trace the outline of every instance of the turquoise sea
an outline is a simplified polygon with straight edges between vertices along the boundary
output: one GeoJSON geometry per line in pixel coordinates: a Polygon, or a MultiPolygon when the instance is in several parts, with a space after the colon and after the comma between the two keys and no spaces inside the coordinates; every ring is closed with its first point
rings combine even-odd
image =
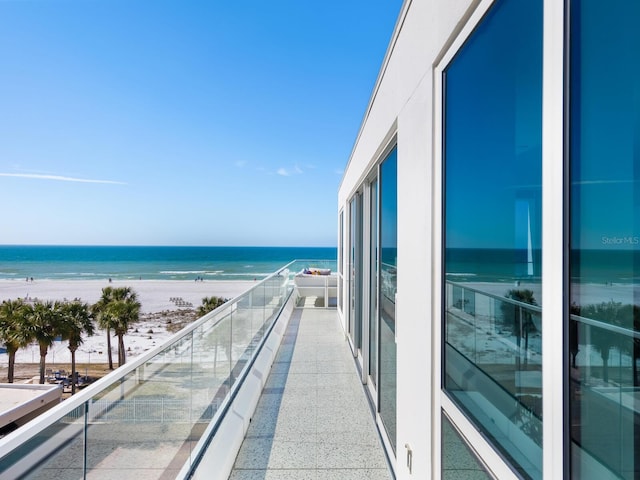
{"type": "Polygon", "coordinates": [[[26,278],[43,279],[140,279],[193,280],[200,277],[206,280],[250,280],[263,278],[293,260],[326,260],[335,267],[337,249],[330,247],[185,247],[139,246],[23,246],[0,246],[0,279],[22,279],[26,278]]]}
{"type": "MultiPolygon", "coordinates": [[[[526,250],[514,249],[478,249],[448,248],[446,252],[446,273],[449,280],[460,282],[468,281],[479,282],[500,282],[511,283],[515,280],[541,282],[542,251],[537,248],[531,251],[532,275],[528,274],[528,255],[526,250]]],[[[640,282],[640,249],[632,248],[597,249],[573,249],[570,254],[571,271],[570,276],[572,282],[605,284],[612,283],[631,284],[640,282]]],[[[560,270],[563,265],[557,265],[560,270]]]]}

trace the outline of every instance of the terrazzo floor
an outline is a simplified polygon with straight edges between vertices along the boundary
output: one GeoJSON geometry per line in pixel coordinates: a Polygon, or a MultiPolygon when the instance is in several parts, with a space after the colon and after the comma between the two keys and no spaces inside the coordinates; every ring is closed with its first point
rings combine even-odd
{"type": "Polygon", "coordinates": [[[294,311],[246,436],[235,462],[230,480],[262,480],[287,479],[306,480],[391,480],[392,476],[349,348],[335,310],[305,308],[294,311]]]}

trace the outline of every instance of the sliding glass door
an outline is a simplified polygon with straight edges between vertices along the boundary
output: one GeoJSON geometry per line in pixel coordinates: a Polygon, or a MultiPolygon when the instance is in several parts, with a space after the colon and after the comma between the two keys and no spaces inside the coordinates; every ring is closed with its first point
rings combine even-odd
{"type": "Polygon", "coordinates": [[[397,261],[397,150],[395,147],[382,163],[380,167],[380,187],[379,198],[380,206],[379,210],[380,274],[378,296],[379,301],[378,314],[379,355],[378,409],[382,421],[393,449],[396,449],[396,345],[395,337],[396,323],[397,261]]]}
{"type": "Polygon", "coordinates": [[[363,240],[362,215],[362,195],[359,191],[353,198],[350,203],[350,257],[350,273],[349,292],[350,306],[348,327],[349,333],[354,349],[354,355],[361,349],[362,343],[362,330],[361,326],[362,320],[362,262],[363,240]]]}
{"type": "Polygon", "coordinates": [[[338,277],[338,301],[337,305],[339,310],[344,313],[343,297],[344,265],[343,266],[344,256],[344,211],[341,211],[339,215],[339,232],[338,243],[339,241],[338,250],[338,270],[339,268],[338,277]]]}
{"type": "Polygon", "coordinates": [[[637,1],[619,0],[606,2],[570,1],[571,40],[570,45],[570,230],[569,369],[568,373],[570,410],[571,474],[573,479],[640,478],[640,375],[637,368],[640,355],[640,60],[638,56],[640,5],[637,1]]]}
{"type": "Polygon", "coordinates": [[[374,389],[377,382],[377,368],[379,343],[378,336],[378,299],[379,277],[379,255],[378,216],[378,179],[376,178],[369,185],[369,210],[370,214],[369,243],[369,307],[368,324],[369,334],[368,357],[368,380],[373,383],[374,389]]]}
{"type": "Polygon", "coordinates": [[[497,0],[444,70],[444,270],[443,275],[444,391],[524,478],[542,478],[542,268],[542,2],[537,0],[519,1],[497,0]]]}
{"type": "Polygon", "coordinates": [[[393,148],[384,158],[349,202],[349,233],[348,268],[349,276],[348,299],[348,331],[354,354],[361,369],[363,383],[368,383],[368,391],[379,415],[379,420],[387,433],[389,443],[395,452],[396,422],[396,331],[397,237],[397,149],[393,148]]]}

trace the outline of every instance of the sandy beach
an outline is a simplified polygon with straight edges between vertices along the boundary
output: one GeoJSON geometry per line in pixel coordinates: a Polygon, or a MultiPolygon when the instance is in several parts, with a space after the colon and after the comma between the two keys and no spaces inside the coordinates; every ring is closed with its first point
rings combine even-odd
{"type": "MultiPolygon", "coordinates": [[[[125,338],[129,359],[163,343],[172,334],[165,328],[169,319],[186,315],[185,310],[192,310],[198,307],[205,296],[216,296],[226,298],[234,298],[252,287],[256,283],[252,281],[223,281],[151,280],[114,280],[110,283],[106,280],[36,280],[27,282],[23,280],[0,280],[0,301],[18,298],[36,300],[71,300],[78,298],[90,304],[94,303],[100,298],[103,287],[130,287],[137,293],[141,306],[141,321],[137,323],[125,338]],[[173,299],[180,297],[187,306],[179,307],[173,299]]],[[[95,335],[87,338],[76,353],[76,362],[81,363],[107,363],[106,338],[104,331],[97,330],[95,335]]],[[[47,368],[55,368],[55,363],[70,363],[70,353],[65,342],[55,342],[47,357],[47,368]]],[[[37,363],[39,359],[39,351],[37,345],[31,345],[19,351],[16,357],[16,363],[37,363]]],[[[0,353],[0,368],[7,368],[8,358],[7,353],[0,353]]],[[[117,342],[112,340],[112,346],[115,361],[117,355],[117,342]]]]}

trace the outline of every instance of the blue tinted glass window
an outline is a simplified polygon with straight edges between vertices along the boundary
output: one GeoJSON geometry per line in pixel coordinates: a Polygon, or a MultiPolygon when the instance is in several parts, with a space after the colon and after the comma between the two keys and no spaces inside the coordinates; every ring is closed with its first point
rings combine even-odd
{"type": "Polygon", "coordinates": [[[338,268],[339,272],[338,279],[338,308],[344,312],[343,297],[343,285],[344,269],[343,265],[344,255],[344,211],[341,211],[339,217],[339,237],[338,260],[338,268]]]}
{"type": "Polygon", "coordinates": [[[502,0],[496,2],[445,70],[444,159],[445,284],[444,341],[444,389],[523,476],[540,479],[542,461],[541,236],[542,40],[542,2],[531,0],[502,0]]]}
{"type": "Polygon", "coordinates": [[[350,203],[350,216],[351,220],[350,233],[350,271],[349,294],[350,302],[349,325],[348,332],[356,349],[360,348],[360,341],[362,302],[362,240],[363,236],[362,227],[362,194],[357,192],[350,203]]]}
{"type": "Polygon", "coordinates": [[[378,330],[380,346],[379,357],[379,410],[382,421],[394,450],[396,449],[396,357],[395,328],[395,296],[397,289],[397,150],[395,147],[380,166],[380,185],[379,189],[380,201],[380,274],[379,309],[379,326],[378,330]]]}
{"type": "Polygon", "coordinates": [[[572,477],[583,479],[619,478],[640,478],[640,376],[638,370],[640,351],[640,56],[640,3],[634,0],[613,0],[606,2],[573,0],[571,4],[570,73],[570,228],[569,387],[572,477]]]}
{"type": "Polygon", "coordinates": [[[377,382],[378,344],[378,279],[379,275],[378,266],[379,262],[378,233],[378,182],[377,178],[370,183],[370,230],[369,234],[370,248],[370,255],[369,302],[369,376],[371,382],[376,386],[377,382]]]}

